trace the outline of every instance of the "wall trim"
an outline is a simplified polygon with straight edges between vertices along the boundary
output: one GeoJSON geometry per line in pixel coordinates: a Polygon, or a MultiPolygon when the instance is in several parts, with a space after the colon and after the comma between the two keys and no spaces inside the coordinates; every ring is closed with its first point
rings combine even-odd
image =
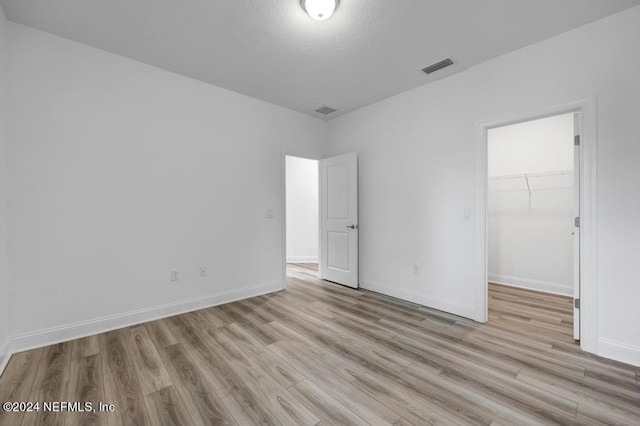
{"type": "Polygon", "coordinates": [[[318,256],[289,256],[291,257],[287,257],[287,263],[318,263],[319,259],[318,256]]]}
{"type": "Polygon", "coordinates": [[[598,338],[598,355],[604,357],[632,365],[640,367],[640,347],[631,345],[621,342],[605,338],[598,338]]]}
{"type": "Polygon", "coordinates": [[[488,281],[491,282],[502,285],[507,286],[532,290],[565,296],[573,297],[573,285],[569,285],[538,280],[498,274],[488,273],[488,281]]]}
{"type": "Polygon", "coordinates": [[[11,353],[19,352],[88,336],[138,324],[152,321],[167,317],[236,301],[269,293],[285,289],[282,282],[277,282],[256,286],[240,290],[209,295],[141,309],[61,326],[54,327],[10,337],[9,346],[11,353]]]}
{"type": "Polygon", "coordinates": [[[360,288],[389,296],[421,305],[431,308],[467,318],[474,319],[475,310],[475,306],[466,306],[454,303],[444,299],[440,298],[431,297],[416,293],[399,290],[390,286],[365,279],[359,279],[360,288]]]}
{"type": "Polygon", "coordinates": [[[11,353],[9,351],[9,343],[10,342],[6,341],[0,347],[0,376],[2,375],[11,357],[11,353]]]}

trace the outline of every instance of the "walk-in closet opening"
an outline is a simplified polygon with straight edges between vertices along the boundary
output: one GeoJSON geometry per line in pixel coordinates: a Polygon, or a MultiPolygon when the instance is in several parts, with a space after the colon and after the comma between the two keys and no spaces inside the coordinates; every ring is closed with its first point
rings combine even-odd
{"type": "Polygon", "coordinates": [[[319,161],[291,156],[285,156],[285,180],[286,192],[285,196],[286,208],[286,253],[287,275],[299,273],[311,274],[316,278],[318,274],[319,250],[319,161]]]}
{"type": "Polygon", "coordinates": [[[579,338],[579,315],[574,315],[574,300],[579,296],[579,140],[580,118],[578,113],[573,112],[489,129],[487,135],[488,164],[487,207],[488,293],[489,321],[497,323],[518,322],[526,334],[530,325],[541,326],[553,337],[563,341],[579,338]]]}

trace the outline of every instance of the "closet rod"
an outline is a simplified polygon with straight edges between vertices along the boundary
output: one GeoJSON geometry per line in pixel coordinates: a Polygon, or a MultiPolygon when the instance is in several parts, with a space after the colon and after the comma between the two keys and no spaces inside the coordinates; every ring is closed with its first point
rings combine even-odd
{"type": "Polygon", "coordinates": [[[525,174],[509,175],[489,177],[489,180],[517,179],[537,178],[542,177],[552,176],[573,175],[573,170],[565,170],[561,171],[557,171],[537,173],[529,173],[525,174]]]}

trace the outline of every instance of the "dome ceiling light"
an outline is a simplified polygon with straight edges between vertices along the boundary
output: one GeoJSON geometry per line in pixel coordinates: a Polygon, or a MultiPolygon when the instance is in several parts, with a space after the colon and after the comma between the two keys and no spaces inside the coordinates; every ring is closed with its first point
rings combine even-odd
{"type": "Polygon", "coordinates": [[[315,20],[322,21],[327,19],[332,16],[332,15],[337,8],[340,0],[301,0],[301,4],[303,8],[311,18],[315,20]]]}

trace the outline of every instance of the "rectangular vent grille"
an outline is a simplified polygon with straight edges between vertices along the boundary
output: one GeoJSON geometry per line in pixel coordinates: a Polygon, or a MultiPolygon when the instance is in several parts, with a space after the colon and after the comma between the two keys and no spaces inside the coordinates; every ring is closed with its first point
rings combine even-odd
{"type": "Polygon", "coordinates": [[[433,64],[423,69],[423,70],[426,74],[430,74],[447,67],[452,65],[455,63],[449,58],[447,58],[439,62],[433,64]]]}
{"type": "Polygon", "coordinates": [[[321,107],[314,111],[326,115],[335,112],[336,110],[327,106],[322,106],[324,107],[321,107]]]}

